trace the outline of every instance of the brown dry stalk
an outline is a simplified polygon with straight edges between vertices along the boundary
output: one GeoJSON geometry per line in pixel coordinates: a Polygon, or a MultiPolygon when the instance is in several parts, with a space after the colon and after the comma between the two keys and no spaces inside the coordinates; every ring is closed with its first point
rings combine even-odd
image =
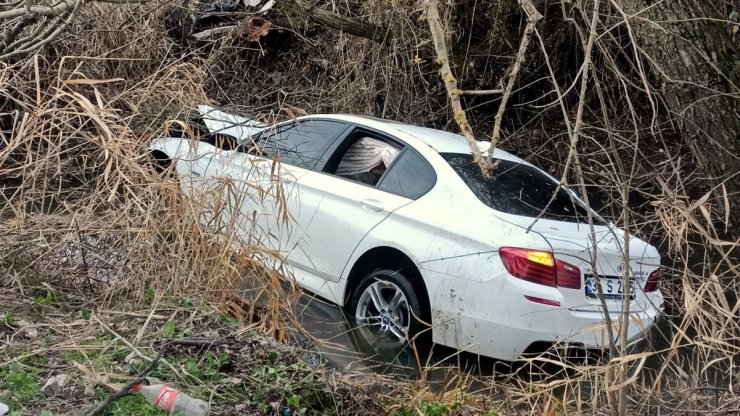
{"type": "Polygon", "coordinates": [[[521,66],[525,59],[527,50],[532,34],[534,31],[536,23],[544,17],[535,7],[530,0],[519,0],[519,4],[527,16],[527,23],[522,37],[520,43],[519,49],[511,68],[506,88],[504,89],[499,108],[495,117],[495,122],[491,138],[491,146],[488,155],[488,162],[492,164],[492,160],[495,147],[500,137],[500,130],[504,112],[505,112],[507,103],[517,79],[521,66]]]}

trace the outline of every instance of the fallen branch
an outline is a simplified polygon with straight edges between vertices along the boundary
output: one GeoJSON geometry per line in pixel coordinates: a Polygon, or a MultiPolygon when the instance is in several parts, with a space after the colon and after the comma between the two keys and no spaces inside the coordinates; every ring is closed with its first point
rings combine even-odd
{"type": "Polygon", "coordinates": [[[227,339],[223,338],[181,338],[177,339],[169,339],[165,341],[170,345],[195,346],[202,347],[211,347],[225,345],[229,344],[231,342],[227,339]]]}
{"type": "Polygon", "coordinates": [[[535,7],[530,0],[519,0],[519,4],[527,16],[527,23],[520,44],[518,52],[515,58],[509,73],[507,85],[503,92],[500,105],[495,118],[495,122],[491,138],[491,145],[488,154],[488,163],[492,165],[493,154],[500,137],[500,130],[504,112],[505,112],[508,100],[516,83],[521,66],[526,57],[526,53],[532,34],[534,31],[536,23],[544,17],[535,7]]]}
{"type": "Polygon", "coordinates": [[[312,3],[301,0],[293,0],[282,3],[281,6],[288,16],[303,18],[330,28],[343,31],[347,33],[369,39],[381,44],[388,45],[393,36],[389,29],[381,26],[376,25],[365,20],[356,18],[349,17],[320,8],[312,3]]]}
{"type": "Polygon", "coordinates": [[[146,376],[154,369],[162,356],[168,344],[165,344],[160,350],[157,355],[144,370],[140,372],[138,377],[133,379],[118,391],[112,393],[94,409],[86,415],[89,416],[96,416],[101,414],[111,403],[119,398],[124,397],[131,394],[132,389],[137,385],[148,381],[147,380],[146,376]]]}

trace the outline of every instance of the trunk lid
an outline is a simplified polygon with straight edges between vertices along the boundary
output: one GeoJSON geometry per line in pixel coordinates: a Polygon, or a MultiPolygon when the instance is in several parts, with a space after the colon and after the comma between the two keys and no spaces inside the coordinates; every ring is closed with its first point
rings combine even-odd
{"type": "MultiPolygon", "coordinates": [[[[660,259],[658,251],[651,245],[632,235],[628,237],[629,260],[625,263],[625,250],[627,246],[624,236],[624,230],[617,227],[604,225],[594,225],[593,239],[589,224],[541,219],[535,222],[534,218],[508,215],[504,215],[506,220],[527,229],[531,226],[531,232],[535,232],[543,236],[551,246],[555,258],[577,267],[581,273],[582,280],[580,289],[558,288],[562,293],[565,304],[569,309],[583,311],[600,311],[602,307],[600,300],[595,293],[587,291],[587,286],[595,288],[595,275],[599,276],[605,289],[607,309],[612,313],[621,311],[623,296],[627,293],[626,288],[620,287],[625,267],[627,267],[632,284],[633,299],[636,305],[644,304],[647,299],[644,290],[648,276],[659,267],[660,259]],[[592,262],[594,241],[596,248],[595,261],[592,262]]],[[[640,308],[631,306],[633,310],[640,308]]]]}

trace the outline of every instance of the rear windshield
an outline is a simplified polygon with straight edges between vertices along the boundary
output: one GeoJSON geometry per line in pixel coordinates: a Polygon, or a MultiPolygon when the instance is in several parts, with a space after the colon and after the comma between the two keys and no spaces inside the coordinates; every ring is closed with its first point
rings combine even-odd
{"type": "Polygon", "coordinates": [[[472,155],[447,153],[441,155],[450,164],[471,190],[484,204],[498,211],[510,214],[533,217],[537,217],[542,213],[540,218],[572,222],[588,222],[586,209],[564,188],[558,189],[558,184],[540,170],[533,167],[516,162],[498,159],[499,165],[489,178],[485,176],[477,165],[473,162],[472,155]]]}

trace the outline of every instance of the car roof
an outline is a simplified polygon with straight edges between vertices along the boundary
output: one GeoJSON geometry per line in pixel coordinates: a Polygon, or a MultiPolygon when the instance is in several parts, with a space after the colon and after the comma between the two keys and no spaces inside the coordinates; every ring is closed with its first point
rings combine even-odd
{"type": "MultiPolygon", "coordinates": [[[[400,122],[372,117],[343,114],[321,114],[304,117],[307,118],[329,118],[366,126],[382,130],[390,134],[400,132],[412,137],[432,148],[438,153],[446,153],[473,154],[465,138],[461,135],[456,133],[408,124],[400,122]]],[[[497,147],[494,152],[495,158],[527,163],[522,159],[497,147]]],[[[484,153],[490,143],[479,141],[479,146],[484,153]]]]}

